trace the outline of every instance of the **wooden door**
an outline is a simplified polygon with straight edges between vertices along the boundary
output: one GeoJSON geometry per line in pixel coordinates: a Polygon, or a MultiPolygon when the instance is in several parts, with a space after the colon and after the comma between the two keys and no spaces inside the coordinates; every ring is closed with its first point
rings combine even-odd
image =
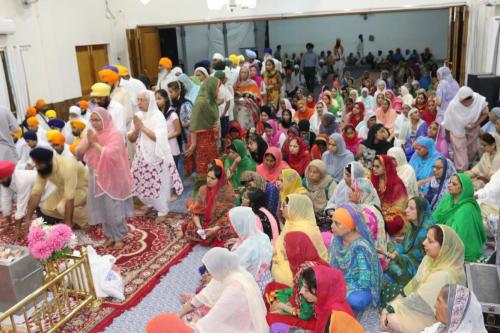
{"type": "Polygon", "coordinates": [[[158,63],[161,56],[160,37],[158,28],[152,27],[144,27],[146,28],[128,29],[127,32],[127,36],[129,55],[130,66],[132,71],[133,76],[137,76],[141,74],[146,74],[154,85],[156,83],[158,76],[158,63]]]}
{"type": "Polygon", "coordinates": [[[93,84],[99,81],[97,73],[101,67],[106,65],[109,63],[107,45],[85,45],[85,46],[76,46],[76,54],[79,72],[82,95],[86,99],[90,94],[90,89],[93,84]]]}
{"type": "Polygon", "coordinates": [[[466,54],[468,30],[469,16],[469,10],[467,6],[449,7],[448,47],[448,64],[450,67],[456,80],[462,85],[465,83],[465,74],[466,54]]]}

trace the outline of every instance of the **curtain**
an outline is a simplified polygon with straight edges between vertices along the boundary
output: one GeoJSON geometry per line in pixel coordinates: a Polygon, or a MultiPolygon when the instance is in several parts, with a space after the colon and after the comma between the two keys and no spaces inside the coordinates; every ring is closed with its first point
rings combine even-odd
{"type": "Polygon", "coordinates": [[[9,97],[8,92],[7,82],[7,78],[2,61],[1,57],[0,59],[0,106],[6,107],[6,108],[10,110],[11,109],[9,97]]]}
{"type": "Polygon", "coordinates": [[[20,46],[8,46],[6,49],[7,70],[11,85],[14,100],[16,108],[17,118],[20,123],[25,117],[27,108],[29,107],[29,95],[26,76],[23,54],[26,50],[26,47],[20,46]]]}
{"type": "Polygon", "coordinates": [[[490,54],[484,51],[489,48],[488,44],[491,44],[494,40],[494,36],[489,36],[492,22],[491,18],[495,15],[495,7],[489,7],[484,5],[483,1],[479,0],[471,0],[470,3],[469,25],[467,49],[467,74],[491,73],[491,68],[492,60],[488,62],[488,58],[492,59],[490,54]]]}
{"type": "Polygon", "coordinates": [[[219,53],[225,55],[224,41],[223,30],[223,25],[219,23],[217,24],[209,24],[208,27],[209,31],[208,32],[208,52],[207,59],[211,60],[214,53],[219,53]]]}
{"type": "MultiPolygon", "coordinates": [[[[244,49],[248,48],[252,48],[255,46],[254,27],[253,22],[240,22],[236,23],[227,23],[227,33],[228,49],[228,53],[242,54],[244,49]]],[[[263,51],[259,50],[261,52],[263,51]]]]}

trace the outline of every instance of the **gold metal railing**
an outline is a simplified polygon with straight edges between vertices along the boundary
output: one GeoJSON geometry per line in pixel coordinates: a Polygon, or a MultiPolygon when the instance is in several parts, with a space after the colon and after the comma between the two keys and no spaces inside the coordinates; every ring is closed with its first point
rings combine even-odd
{"type": "Polygon", "coordinates": [[[34,333],[49,333],[56,332],[81,309],[87,306],[96,307],[100,306],[100,300],[96,297],[86,248],[81,248],[81,257],[73,256],[67,256],[56,264],[50,262],[47,267],[46,283],[5,312],[0,317],[0,324],[1,332],[10,333],[21,332],[34,333]]]}

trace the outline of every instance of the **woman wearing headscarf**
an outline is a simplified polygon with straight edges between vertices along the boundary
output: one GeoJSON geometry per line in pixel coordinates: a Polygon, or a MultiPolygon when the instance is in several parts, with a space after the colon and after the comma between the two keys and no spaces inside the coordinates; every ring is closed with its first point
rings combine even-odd
{"type": "Polygon", "coordinates": [[[361,96],[359,97],[359,101],[363,103],[367,111],[374,111],[375,109],[375,100],[373,96],[369,94],[369,90],[367,87],[363,87],[361,90],[361,96]]]}
{"type": "Polygon", "coordinates": [[[265,70],[263,76],[263,80],[266,88],[265,101],[267,103],[271,103],[278,108],[279,103],[281,88],[282,83],[281,74],[276,70],[274,60],[268,59],[265,63],[265,70]]]}
{"type": "Polygon", "coordinates": [[[346,144],[346,148],[356,157],[362,155],[362,148],[360,147],[360,143],[364,140],[363,139],[359,137],[356,131],[354,126],[352,124],[348,123],[342,129],[342,136],[346,144]]]}
{"type": "Polygon", "coordinates": [[[421,333],[487,333],[484,322],[482,306],[477,299],[475,295],[471,290],[464,286],[456,284],[451,284],[443,287],[436,301],[435,307],[436,309],[436,319],[438,322],[431,326],[424,329],[421,333]]]}
{"type": "Polygon", "coordinates": [[[217,165],[208,170],[206,185],[201,186],[199,190],[198,195],[193,203],[189,205],[188,210],[190,214],[189,218],[184,221],[182,228],[185,238],[191,242],[197,242],[204,246],[223,246],[228,239],[234,238],[234,232],[228,220],[227,213],[234,205],[235,195],[232,186],[228,182],[223,168],[217,165]]]}
{"type": "Polygon", "coordinates": [[[297,103],[297,109],[294,116],[294,120],[298,123],[302,120],[309,120],[315,112],[314,108],[310,108],[306,106],[306,101],[300,99],[297,103]]]}
{"type": "Polygon", "coordinates": [[[133,209],[132,194],[133,182],[127,150],[121,133],[117,131],[113,124],[111,116],[107,110],[100,107],[95,107],[90,117],[92,128],[87,130],[87,134],[80,143],[77,149],[77,156],[84,160],[89,170],[87,199],[88,221],[89,225],[102,224],[106,239],[105,246],[109,246],[113,244],[115,249],[121,249],[124,245],[123,240],[127,233],[127,218],[133,216],[133,209]]]}
{"type": "Polygon", "coordinates": [[[406,157],[405,153],[402,148],[398,147],[393,147],[388,150],[387,155],[394,159],[396,163],[397,167],[397,173],[403,182],[406,188],[409,197],[413,197],[418,195],[418,189],[415,171],[408,163],[406,157]]]}
{"type": "Polygon", "coordinates": [[[372,163],[376,155],[381,155],[386,154],[389,149],[393,146],[391,142],[387,141],[387,131],[385,127],[381,124],[374,124],[370,129],[368,133],[367,139],[361,142],[362,150],[362,158],[363,164],[366,168],[371,169],[372,163]]]}
{"type": "Polygon", "coordinates": [[[403,102],[403,104],[412,105],[413,105],[413,97],[410,93],[408,89],[405,85],[400,86],[401,98],[403,102]]]}
{"type": "Polygon", "coordinates": [[[436,91],[436,105],[438,106],[436,119],[439,124],[443,121],[445,113],[450,103],[454,98],[459,90],[460,86],[455,79],[453,79],[451,71],[448,67],[444,66],[437,69],[437,77],[439,81],[436,91]]]}
{"type": "Polygon", "coordinates": [[[333,178],[327,173],[327,166],[322,160],[314,160],[309,163],[306,169],[302,184],[307,191],[307,195],[313,203],[317,224],[320,228],[321,231],[328,231],[330,224],[329,220],[324,211],[329,199],[333,197],[337,184],[333,178]]]}
{"type": "Polygon", "coordinates": [[[328,112],[334,116],[336,117],[339,112],[340,107],[336,99],[333,98],[331,92],[327,90],[324,90],[321,96],[321,101],[325,104],[326,110],[325,108],[324,112],[328,112]]]}
{"type": "Polygon", "coordinates": [[[378,253],[379,253],[379,262],[383,270],[387,267],[388,262],[384,254],[387,250],[388,237],[385,228],[385,222],[379,207],[380,207],[380,200],[375,189],[369,180],[365,178],[352,179],[351,185],[349,188],[349,203],[358,205],[364,215],[367,226],[378,253]]]}
{"type": "Polygon", "coordinates": [[[241,183],[248,189],[253,187],[257,188],[266,193],[266,207],[272,214],[276,216],[276,215],[280,201],[279,200],[279,191],[275,184],[266,181],[264,177],[260,174],[256,172],[250,171],[243,171],[241,178],[241,183]]]}
{"type": "Polygon", "coordinates": [[[393,91],[394,90],[387,90],[385,94],[384,94],[387,100],[388,98],[391,102],[391,106],[398,114],[399,112],[400,114],[403,103],[402,99],[396,95],[393,91]]]}
{"type": "Polygon", "coordinates": [[[369,130],[372,126],[376,124],[376,115],[374,111],[369,110],[365,115],[365,117],[363,121],[356,126],[356,130],[360,138],[365,139],[367,138],[369,131],[369,130]]]}
{"type": "Polygon", "coordinates": [[[404,210],[406,209],[408,197],[405,185],[397,173],[396,168],[396,162],[387,155],[377,155],[373,163],[373,168],[371,174],[371,181],[377,192],[381,201],[381,207],[385,222],[386,231],[392,236],[400,235],[404,232],[405,218],[404,210]]]}
{"type": "Polygon", "coordinates": [[[213,143],[218,139],[219,113],[218,106],[216,101],[221,81],[214,77],[210,77],[205,80],[201,86],[199,94],[193,107],[193,111],[189,126],[190,138],[190,144],[185,154],[188,157],[195,153],[198,178],[198,182],[203,182],[206,177],[207,169],[207,165],[210,160],[217,158],[217,146],[213,143]]]}
{"type": "Polygon", "coordinates": [[[435,144],[433,140],[429,138],[425,137],[421,137],[416,140],[414,145],[415,151],[409,162],[411,166],[415,171],[417,182],[418,187],[419,185],[419,191],[426,193],[429,187],[428,183],[428,179],[433,176],[433,170],[434,162],[442,155],[435,150],[435,144]]]}
{"type": "Polygon", "coordinates": [[[282,160],[282,153],[278,148],[274,147],[269,147],[264,155],[264,159],[263,163],[259,164],[256,169],[257,173],[264,177],[266,181],[273,183],[277,180],[281,173],[283,169],[289,168],[289,166],[286,162],[282,160]]]}
{"type": "Polygon", "coordinates": [[[309,152],[308,145],[299,137],[295,136],[289,140],[288,144],[285,144],[283,148],[283,153],[286,157],[286,161],[290,167],[296,171],[301,177],[304,176],[305,170],[307,166],[311,160],[311,156],[309,152]]]}
{"type": "Polygon", "coordinates": [[[228,157],[225,159],[224,164],[227,175],[232,184],[233,188],[237,189],[242,186],[240,181],[242,173],[246,171],[256,171],[256,163],[252,159],[248,153],[245,145],[243,141],[236,139],[230,145],[228,149],[229,153],[228,157]]]}
{"type": "Polygon", "coordinates": [[[404,141],[405,151],[406,157],[408,160],[411,159],[415,151],[414,145],[415,141],[421,137],[426,136],[428,127],[425,121],[421,119],[419,115],[419,111],[415,108],[410,110],[408,116],[409,120],[404,126],[406,127],[402,129],[402,135],[406,134],[406,137],[404,141]]]}
{"type": "Polygon", "coordinates": [[[351,124],[355,127],[364,120],[365,112],[365,107],[363,103],[361,102],[356,102],[354,105],[352,112],[350,112],[347,116],[347,123],[351,124]]]}
{"type": "Polygon", "coordinates": [[[283,203],[286,197],[291,194],[304,194],[308,192],[302,185],[302,180],[299,174],[294,170],[290,168],[287,168],[282,170],[278,179],[276,183],[277,186],[280,191],[280,203],[283,203]]]}
{"type": "Polygon", "coordinates": [[[310,130],[317,135],[321,134],[320,133],[320,129],[322,117],[324,113],[324,112],[328,112],[325,103],[321,100],[316,103],[314,110],[315,110],[310,119],[309,120],[310,126],[310,130]]]}
{"type": "Polygon", "coordinates": [[[489,115],[489,120],[486,124],[481,127],[481,132],[484,132],[492,134],[496,133],[496,122],[500,117],[500,107],[495,107],[490,110],[489,115]]]}
{"type": "MultiPolygon", "coordinates": [[[[323,266],[328,267],[328,263],[320,257],[317,250],[307,234],[299,231],[294,231],[288,233],[285,237],[284,243],[286,256],[288,260],[293,277],[293,285],[289,286],[281,283],[273,282],[268,285],[264,294],[264,298],[269,311],[266,317],[268,324],[272,326],[276,323],[286,324],[292,326],[304,329],[314,329],[316,322],[314,315],[314,305],[309,303],[301,294],[301,290],[303,287],[302,273],[308,268],[318,266],[323,266]]],[[[277,332],[272,327],[271,332],[277,332]]]]}
{"type": "Polygon", "coordinates": [[[387,85],[385,80],[381,79],[378,79],[376,83],[377,90],[376,91],[373,95],[376,96],[379,94],[385,94],[385,93],[387,89],[387,85]]]}
{"type": "Polygon", "coordinates": [[[229,220],[238,237],[236,243],[232,246],[231,251],[237,254],[239,258],[240,265],[248,271],[255,279],[262,293],[266,286],[271,280],[270,268],[273,251],[273,247],[267,235],[260,231],[257,227],[255,214],[250,207],[235,207],[230,210],[228,214],[229,220]]]}
{"type": "Polygon", "coordinates": [[[436,122],[434,121],[428,126],[427,135],[427,137],[431,138],[435,143],[436,150],[442,154],[444,156],[448,158],[449,152],[449,146],[444,134],[444,128],[436,122]]]}
{"type": "Polygon", "coordinates": [[[500,135],[497,134],[494,136],[488,133],[483,133],[480,137],[480,145],[482,148],[482,155],[480,160],[472,169],[465,172],[467,174],[471,177],[475,191],[485,186],[489,181],[492,176],[500,167],[500,135]]]}
{"type": "Polygon", "coordinates": [[[444,196],[434,212],[433,217],[438,224],[444,224],[454,229],[465,245],[465,261],[472,262],[477,261],[483,253],[483,246],[486,240],[486,235],[482,221],[481,210],[474,196],[474,191],[470,176],[463,173],[457,173],[451,178],[448,187],[450,193],[444,196]]]}
{"type": "Polygon", "coordinates": [[[433,175],[430,181],[428,190],[425,197],[429,203],[431,211],[434,211],[441,201],[441,200],[448,192],[448,185],[451,178],[456,172],[453,162],[443,156],[436,158],[434,163],[433,170],[433,175]]]}
{"type": "Polygon", "coordinates": [[[243,332],[254,333],[267,333],[269,328],[265,320],[266,310],[259,288],[253,276],[240,265],[238,254],[229,252],[226,248],[213,248],[204,255],[202,261],[212,279],[207,286],[190,301],[186,303],[179,313],[180,318],[202,305],[210,308],[209,312],[195,323],[190,324],[194,332],[206,333],[212,332],[225,333],[243,332]]]}
{"type": "Polygon", "coordinates": [[[282,205],[283,209],[282,215],[286,222],[275,245],[275,252],[273,258],[272,271],[273,281],[281,283],[291,287],[293,283],[293,277],[288,260],[284,255],[285,247],[284,239],[289,232],[298,231],[305,233],[314,245],[320,257],[325,260],[329,257],[326,249],[319,229],[316,224],[313,205],[311,200],[305,195],[301,194],[290,194],[284,201],[282,205]]]}
{"type": "Polygon", "coordinates": [[[393,299],[402,291],[404,287],[415,275],[420,264],[425,254],[423,242],[427,236],[428,230],[434,223],[431,211],[425,198],[419,197],[413,197],[408,201],[408,205],[405,212],[408,222],[407,228],[402,242],[397,244],[392,252],[386,254],[390,262],[388,268],[384,273],[385,284],[382,293],[382,300],[384,304],[393,299]]]}
{"type": "Polygon", "coordinates": [[[384,98],[381,103],[381,107],[377,108],[375,112],[377,117],[377,122],[382,124],[390,131],[391,135],[394,133],[394,129],[395,121],[398,115],[396,111],[392,106],[392,102],[388,99],[384,98]]]}
{"type": "Polygon", "coordinates": [[[321,159],[321,158],[323,154],[327,149],[327,143],[329,138],[328,135],[324,134],[319,134],[316,138],[314,143],[312,147],[311,148],[311,155],[312,159],[321,159]]]}
{"type": "Polygon", "coordinates": [[[134,183],[134,193],[152,212],[153,208],[159,214],[155,222],[159,223],[164,221],[169,211],[168,206],[171,184],[176,188],[176,192],[180,195],[183,189],[170,148],[168,137],[167,123],[164,116],[158,108],[153,91],[144,91],[138,94],[138,106],[140,111],[134,115],[133,121],[130,132],[128,134],[128,139],[136,145],[136,151],[132,165],[132,172],[134,183]]]}
{"type": "MultiPolygon", "coordinates": [[[[354,161],[347,164],[343,172],[343,179],[340,181],[335,189],[333,196],[331,196],[326,206],[325,210],[327,211],[336,208],[345,203],[349,202],[349,194],[350,188],[352,184],[352,180],[358,178],[365,178],[365,170],[362,164],[356,161],[354,161]]],[[[378,205],[380,206],[380,200],[378,205]]]]}
{"type": "Polygon", "coordinates": [[[283,111],[288,110],[291,114],[291,118],[292,120],[296,112],[292,105],[289,99],[287,98],[282,98],[280,102],[279,108],[277,113],[277,117],[282,117],[283,111]]]}
{"type": "Polygon", "coordinates": [[[381,286],[381,275],[382,273],[374,243],[366,224],[364,216],[360,208],[355,205],[349,204],[344,204],[336,209],[331,215],[332,221],[332,231],[335,236],[330,246],[329,253],[331,266],[340,270],[344,275],[347,286],[347,292],[346,297],[349,304],[362,324],[369,314],[376,312],[379,302],[381,286]]]}
{"type": "Polygon", "coordinates": [[[279,130],[279,125],[277,121],[273,119],[268,119],[264,124],[264,133],[262,137],[268,145],[270,147],[275,147],[281,149],[283,145],[287,138],[286,134],[279,130]]]}
{"type": "Polygon", "coordinates": [[[404,288],[404,296],[397,298],[384,308],[381,315],[380,325],[382,330],[413,333],[419,333],[426,327],[435,322],[435,310],[434,305],[442,287],[449,284],[465,284],[464,259],[464,245],[452,228],[441,225],[436,225],[429,228],[426,238],[423,243],[426,254],[421,262],[415,275],[404,288]]]}
{"type": "Polygon", "coordinates": [[[292,126],[296,126],[296,124],[293,119],[292,112],[289,110],[283,110],[281,117],[282,117],[280,123],[280,130],[286,133],[292,126]]]}
{"type": "Polygon", "coordinates": [[[247,135],[246,139],[247,145],[248,150],[253,160],[258,164],[262,163],[264,158],[264,155],[268,148],[268,144],[266,143],[262,137],[254,133],[248,132],[247,135]]]}
{"type": "Polygon", "coordinates": [[[340,181],[343,176],[343,172],[346,165],[354,160],[354,156],[350,151],[346,149],[345,143],[341,135],[337,133],[330,135],[328,146],[328,150],[323,154],[322,159],[327,166],[327,170],[328,174],[332,176],[335,181],[340,181]]]}
{"type": "Polygon", "coordinates": [[[178,78],[178,80],[182,83],[185,88],[185,93],[183,97],[187,100],[192,104],[194,103],[199,93],[200,87],[193,82],[187,75],[183,73],[178,78]]]}
{"type": "Polygon", "coordinates": [[[324,113],[321,119],[321,123],[319,129],[319,133],[322,134],[331,135],[337,131],[338,127],[335,116],[330,113],[324,113]]]}
{"type": "Polygon", "coordinates": [[[256,82],[250,78],[250,74],[249,67],[245,65],[239,71],[238,79],[234,86],[236,108],[235,106],[235,116],[237,121],[247,130],[254,127],[256,120],[258,120],[258,113],[259,109],[258,105],[261,97],[260,93],[260,89],[256,82]]]}
{"type": "Polygon", "coordinates": [[[460,88],[454,99],[450,103],[446,110],[442,124],[447,131],[447,135],[452,146],[454,163],[458,171],[466,171],[475,159],[477,151],[477,141],[480,129],[480,125],[488,116],[488,104],[485,97],[474,92],[471,88],[465,86],[460,88]]]}
{"type": "Polygon", "coordinates": [[[331,92],[332,100],[332,104],[335,108],[334,113],[334,115],[339,116],[344,110],[345,106],[344,101],[338,88],[334,87],[332,87],[331,92]]]}

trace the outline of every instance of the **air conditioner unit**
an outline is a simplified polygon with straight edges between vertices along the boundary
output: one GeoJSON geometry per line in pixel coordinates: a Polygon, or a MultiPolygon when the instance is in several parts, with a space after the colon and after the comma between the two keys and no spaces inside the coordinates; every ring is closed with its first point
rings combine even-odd
{"type": "Polygon", "coordinates": [[[13,20],[11,19],[0,18],[0,35],[4,35],[13,34],[15,31],[15,24],[13,20]]]}

